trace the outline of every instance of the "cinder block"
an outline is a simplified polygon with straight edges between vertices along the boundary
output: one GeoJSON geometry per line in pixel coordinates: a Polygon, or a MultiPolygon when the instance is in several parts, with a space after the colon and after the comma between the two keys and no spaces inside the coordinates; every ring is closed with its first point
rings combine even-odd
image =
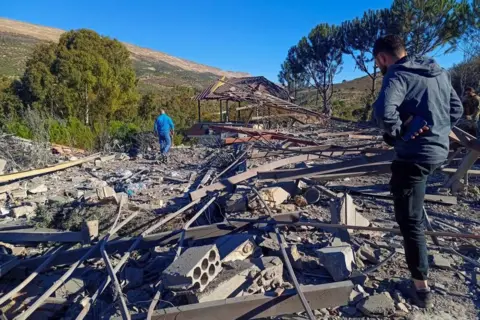
{"type": "Polygon", "coordinates": [[[342,281],[348,278],[352,271],[352,267],[354,260],[353,252],[350,246],[338,246],[336,247],[328,247],[317,250],[316,252],[319,259],[322,264],[327,270],[335,281],[342,281]]]}
{"type": "Polygon", "coordinates": [[[244,234],[238,234],[234,235],[229,235],[219,238],[216,242],[217,247],[220,255],[220,259],[223,263],[231,261],[240,260],[244,260],[251,256],[257,248],[256,244],[252,235],[244,234]]]}
{"type": "Polygon", "coordinates": [[[192,289],[196,289],[201,293],[205,288],[218,274],[222,269],[219,252],[216,245],[214,244],[197,247],[192,247],[188,249],[162,273],[165,287],[169,289],[178,291],[192,289]]]}
{"type": "Polygon", "coordinates": [[[280,187],[270,187],[262,189],[259,192],[262,198],[270,207],[274,207],[277,205],[281,204],[287,200],[290,195],[287,191],[280,187]]]}
{"type": "Polygon", "coordinates": [[[365,227],[370,225],[369,220],[364,217],[359,213],[356,212],[356,207],[351,196],[347,194],[344,197],[336,201],[333,201],[330,203],[331,221],[334,224],[341,224],[350,225],[361,226],[365,227]]]}
{"type": "Polygon", "coordinates": [[[252,285],[255,277],[261,272],[260,268],[250,261],[231,261],[223,264],[223,269],[215,279],[210,283],[208,285],[204,291],[193,296],[188,297],[190,303],[194,303],[218,300],[234,297],[239,295],[250,286],[252,285]]]}

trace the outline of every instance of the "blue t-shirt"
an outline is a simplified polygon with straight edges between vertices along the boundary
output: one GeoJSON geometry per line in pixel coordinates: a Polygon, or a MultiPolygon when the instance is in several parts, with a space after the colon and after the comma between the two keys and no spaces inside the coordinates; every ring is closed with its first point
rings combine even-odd
{"type": "Polygon", "coordinates": [[[172,120],[169,116],[165,114],[160,114],[162,115],[158,116],[155,122],[154,127],[155,132],[159,133],[160,132],[168,132],[172,130],[174,130],[174,125],[172,120]]]}

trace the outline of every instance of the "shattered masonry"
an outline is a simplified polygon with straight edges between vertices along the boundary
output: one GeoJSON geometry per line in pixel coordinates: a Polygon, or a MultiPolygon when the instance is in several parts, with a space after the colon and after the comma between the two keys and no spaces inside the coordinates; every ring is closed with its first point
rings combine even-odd
{"type": "MultiPolygon", "coordinates": [[[[172,148],[169,164],[157,161],[158,147],[154,138],[143,136],[141,152],[134,155],[122,153],[87,155],[85,151],[57,145],[48,147],[13,137],[0,137],[3,150],[0,168],[0,301],[1,312],[7,319],[60,318],[93,319],[102,318],[132,318],[173,319],[177,316],[230,319],[242,317],[258,318],[279,317],[295,313],[308,317],[377,317],[402,318],[419,313],[412,304],[401,236],[394,220],[391,197],[388,188],[389,166],[394,154],[382,141],[377,130],[368,126],[332,119],[280,99],[267,90],[246,91],[250,79],[227,83],[219,89],[213,86],[197,98],[201,99],[210,97],[250,102],[261,115],[269,106],[276,111],[267,118],[239,119],[244,123],[216,123],[201,132],[204,145],[172,148]],[[213,139],[223,145],[207,143],[213,139]],[[298,299],[301,293],[307,304],[298,299]]],[[[455,127],[450,134],[452,154],[447,165],[432,177],[425,202],[432,229],[426,233],[436,237],[438,245],[429,237],[431,280],[438,304],[429,316],[441,314],[446,318],[462,315],[463,319],[475,319],[477,311],[471,297],[478,297],[479,239],[480,221],[477,162],[480,141],[455,127]]]]}

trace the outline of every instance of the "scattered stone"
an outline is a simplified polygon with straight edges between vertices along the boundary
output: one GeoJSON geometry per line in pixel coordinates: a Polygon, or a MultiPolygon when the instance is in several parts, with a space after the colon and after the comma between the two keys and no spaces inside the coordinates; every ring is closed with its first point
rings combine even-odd
{"type": "Polygon", "coordinates": [[[307,200],[302,196],[300,195],[298,195],[294,197],[294,201],[297,206],[300,207],[306,207],[308,204],[307,200]]]}
{"type": "Polygon", "coordinates": [[[24,199],[28,197],[27,192],[28,191],[23,189],[19,189],[17,190],[11,191],[10,195],[16,200],[17,199],[24,199]]]}
{"type": "Polygon", "coordinates": [[[35,213],[36,207],[28,205],[24,205],[26,206],[22,206],[13,208],[13,217],[17,218],[24,217],[25,217],[29,218],[35,215],[35,213]]]}
{"type": "Polygon", "coordinates": [[[364,314],[371,317],[378,316],[387,316],[395,312],[395,305],[393,300],[390,295],[386,292],[368,297],[362,301],[357,305],[357,309],[358,309],[364,314]]]}
{"type": "Polygon", "coordinates": [[[197,291],[202,292],[205,288],[216,276],[222,269],[219,252],[215,244],[196,247],[190,247],[162,273],[165,287],[172,290],[180,290],[182,291],[190,289],[194,287],[199,289],[197,291]]]}
{"type": "Polygon", "coordinates": [[[108,186],[104,186],[106,187],[98,188],[97,191],[97,195],[100,201],[113,201],[118,202],[117,197],[114,189],[108,186]]]}
{"type": "Polygon", "coordinates": [[[32,194],[44,193],[48,191],[48,189],[46,185],[44,184],[39,184],[41,185],[36,185],[29,189],[28,192],[32,194]]]}
{"type": "Polygon", "coordinates": [[[361,257],[365,258],[363,260],[369,261],[369,262],[374,264],[378,264],[380,261],[378,257],[379,256],[379,252],[376,250],[374,250],[369,246],[365,244],[364,244],[359,249],[361,257]]]}
{"type": "Polygon", "coordinates": [[[409,309],[407,307],[404,303],[397,303],[396,306],[397,310],[399,310],[405,313],[409,313],[409,309]]]}
{"type": "Polygon", "coordinates": [[[263,257],[261,258],[254,259],[250,261],[257,266],[261,271],[253,280],[253,284],[247,288],[246,293],[253,294],[259,292],[262,288],[266,291],[269,290],[274,289],[283,285],[283,264],[282,260],[278,257],[263,257]]]}
{"type": "Polygon", "coordinates": [[[48,201],[53,204],[62,205],[66,204],[70,202],[70,199],[66,197],[62,196],[54,196],[50,198],[49,197],[48,201]]]}
{"type": "Polygon", "coordinates": [[[316,251],[318,258],[319,256],[320,261],[330,274],[335,281],[341,281],[347,279],[350,275],[352,271],[352,265],[354,262],[353,252],[350,246],[339,246],[337,247],[328,247],[320,249],[316,251]]]}
{"type": "Polygon", "coordinates": [[[452,261],[448,258],[447,258],[440,254],[433,254],[432,265],[434,267],[445,270],[451,270],[451,265],[452,261]]]}
{"type": "Polygon", "coordinates": [[[267,204],[268,205],[273,208],[274,207],[281,204],[287,200],[290,195],[287,191],[280,187],[267,187],[269,188],[264,188],[259,191],[259,193],[261,197],[267,204]]]}

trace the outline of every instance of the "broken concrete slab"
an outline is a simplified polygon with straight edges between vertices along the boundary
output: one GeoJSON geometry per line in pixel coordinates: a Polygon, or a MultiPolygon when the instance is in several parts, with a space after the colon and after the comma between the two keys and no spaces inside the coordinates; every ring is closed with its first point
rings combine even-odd
{"type": "Polygon", "coordinates": [[[237,260],[244,260],[251,256],[254,252],[257,247],[255,242],[253,236],[248,234],[238,234],[234,235],[228,235],[220,238],[216,241],[216,245],[218,249],[220,255],[220,259],[223,263],[225,262],[237,260]]]}
{"type": "Polygon", "coordinates": [[[354,260],[353,252],[350,246],[339,246],[335,247],[328,247],[317,250],[316,253],[319,258],[321,263],[327,270],[335,281],[341,281],[347,279],[350,275],[352,271],[352,267],[354,260]]]}
{"type": "Polygon", "coordinates": [[[26,217],[28,218],[34,216],[35,214],[36,207],[35,206],[25,205],[26,206],[22,206],[13,208],[12,213],[14,218],[26,217]]]}
{"type": "Polygon", "coordinates": [[[334,224],[340,224],[360,226],[366,227],[370,225],[370,221],[364,217],[359,213],[357,213],[356,206],[353,201],[353,199],[350,195],[346,194],[345,196],[337,200],[330,201],[331,222],[334,224]]]}
{"type": "Polygon", "coordinates": [[[242,261],[238,260],[224,263],[223,265],[223,269],[213,281],[208,285],[204,291],[193,296],[189,296],[189,302],[194,303],[218,300],[235,297],[240,295],[252,285],[254,279],[260,271],[260,268],[250,261],[242,261]]]}
{"type": "Polygon", "coordinates": [[[100,201],[112,201],[117,202],[117,200],[116,193],[114,189],[108,186],[104,186],[106,187],[98,188],[97,191],[97,195],[100,201]]]}
{"type": "Polygon", "coordinates": [[[220,257],[216,244],[202,246],[189,248],[162,273],[165,287],[172,290],[187,290],[195,287],[201,293],[205,288],[217,275],[222,269],[220,261],[220,257]]]}
{"type": "Polygon", "coordinates": [[[69,296],[73,295],[77,295],[82,293],[85,287],[83,279],[79,278],[70,278],[55,292],[55,297],[59,298],[63,298],[67,299],[69,296]]]}
{"type": "Polygon", "coordinates": [[[261,257],[263,258],[252,259],[251,262],[257,266],[262,271],[253,279],[253,284],[246,289],[249,294],[253,294],[259,292],[277,288],[283,284],[283,264],[282,260],[278,257],[261,257]]]}
{"type": "Polygon", "coordinates": [[[62,196],[53,196],[48,199],[48,202],[53,204],[62,205],[69,203],[71,201],[70,198],[62,196]]]}
{"type": "Polygon", "coordinates": [[[432,266],[440,269],[447,270],[451,270],[451,265],[453,262],[452,260],[440,254],[433,254],[432,257],[432,266]]]}
{"type": "Polygon", "coordinates": [[[357,309],[361,311],[364,314],[371,317],[380,316],[387,316],[395,312],[395,305],[393,300],[388,292],[383,293],[367,297],[366,299],[357,304],[357,309]]]}
{"type": "Polygon", "coordinates": [[[48,191],[48,189],[46,185],[44,184],[37,184],[39,185],[35,185],[28,189],[28,192],[32,194],[44,193],[48,191]]]}
{"type": "Polygon", "coordinates": [[[9,183],[11,184],[1,185],[0,188],[0,193],[5,193],[10,192],[12,191],[20,188],[20,184],[19,182],[9,183]]]}
{"type": "Polygon", "coordinates": [[[270,207],[274,207],[281,204],[287,200],[290,195],[287,191],[280,187],[267,187],[269,188],[264,188],[259,191],[259,193],[261,197],[270,207]]]}
{"type": "Polygon", "coordinates": [[[20,199],[24,199],[28,197],[27,190],[21,189],[16,189],[18,190],[11,191],[10,194],[15,200],[20,199]]]}

